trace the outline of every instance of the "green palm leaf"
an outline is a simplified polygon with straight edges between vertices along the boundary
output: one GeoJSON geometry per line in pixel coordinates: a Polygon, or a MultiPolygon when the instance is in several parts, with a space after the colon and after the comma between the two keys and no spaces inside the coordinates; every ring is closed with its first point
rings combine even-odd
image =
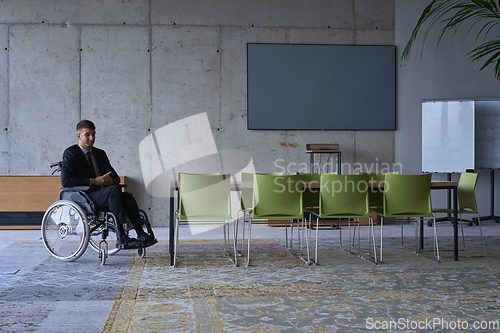
{"type": "MultiPolygon", "coordinates": [[[[422,57],[423,48],[429,32],[434,25],[439,24],[441,29],[438,37],[437,48],[446,33],[452,33],[453,37],[463,40],[476,26],[480,27],[476,37],[476,44],[481,37],[486,40],[496,26],[500,24],[500,13],[498,0],[433,0],[423,11],[403,51],[401,58],[401,65],[406,64],[409,59],[411,50],[419,35],[423,33],[420,55],[422,57]]],[[[477,66],[478,62],[488,57],[480,70],[491,64],[495,63],[494,73],[497,80],[500,80],[500,41],[494,40],[482,44],[476,47],[467,54],[470,60],[477,66]]]]}

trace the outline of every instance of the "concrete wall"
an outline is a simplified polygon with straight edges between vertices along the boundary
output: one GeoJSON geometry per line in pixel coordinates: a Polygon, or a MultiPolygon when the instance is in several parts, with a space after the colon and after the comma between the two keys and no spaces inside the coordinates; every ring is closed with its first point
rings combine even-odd
{"type": "MultiPolygon", "coordinates": [[[[396,162],[401,163],[406,174],[417,174],[421,172],[421,149],[422,135],[421,100],[426,99],[434,100],[445,99],[476,98],[500,98],[500,85],[494,78],[491,66],[482,71],[474,70],[473,66],[466,57],[466,53],[474,48],[474,33],[462,43],[452,39],[451,35],[446,35],[436,50],[437,39],[440,29],[433,28],[430,32],[420,58],[421,44],[418,44],[418,52],[414,49],[410,60],[406,66],[398,67],[397,78],[397,129],[395,133],[395,150],[396,162]]],[[[399,58],[421,13],[431,1],[425,0],[396,0],[396,39],[397,53],[399,58]]],[[[486,170],[479,170],[479,176],[476,193],[480,215],[490,215],[490,172],[486,170]]],[[[433,193],[434,206],[445,207],[445,194],[433,193]]],[[[497,184],[495,206],[499,205],[500,189],[497,184]]],[[[446,175],[436,175],[432,179],[447,179],[446,175]]],[[[452,174],[452,180],[458,180],[459,174],[452,174]]]]}
{"type": "MultiPolygon", "coordinates": [[[[50,175],[49,162],[60,160],[63,149],[76,142],[74,126],[80,119],[91,118],[97,125],[97,147],[105,149],[118,173],[129,177],[129,189],[138,199],[140,206],[148,208],[154,225],[167,225],[168,201],[161,195],[152,195],[146,191],[139,156],[139,143],[158,129],[190,116],[206,112],[218,150],[238,150],[250,154],[256,171],[275,171],[277,158],[294,165],[292,172],[310,160],[304,150],[307,143],[340,143],[344,163],[394,163],[394,131],[246,131],[246,43],[371,44],[394,45],[394,0],[265,0],[224,0],[194,1],[153,0],[107,1],[5,0],[0,3],[0,175],[50,175]]],[[[180,139],[169,149],[174,153],[182,152],[189,143],[180,139]]],[[[156,142],[162,147],[170,142],[156,142]]]]}

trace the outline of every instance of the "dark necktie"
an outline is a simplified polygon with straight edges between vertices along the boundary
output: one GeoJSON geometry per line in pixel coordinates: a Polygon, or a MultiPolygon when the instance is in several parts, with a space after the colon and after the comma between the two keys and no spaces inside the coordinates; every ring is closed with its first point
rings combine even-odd
{"type": "Polygon", "coordinates": [[[87,160],[89,164],[89,166],[91,173],[91,178],[96,178],[96,174],[93,161],[92,160],[91,152],[90,151],[86,153],[87,160]]]}

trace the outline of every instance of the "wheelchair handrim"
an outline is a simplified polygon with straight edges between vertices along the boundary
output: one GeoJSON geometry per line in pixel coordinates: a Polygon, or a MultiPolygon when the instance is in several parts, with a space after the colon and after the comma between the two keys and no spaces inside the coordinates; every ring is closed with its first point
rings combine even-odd
{"type": "MultiPolygon", "coordinates": [[[[80,206],[73,202],[68,200],[60,200],[53,203],[46,211],[42,220],[41,231],[42,240],[44,245],[50,254],[58,260],[70,262],[79,258],[85,251],[88,245],[90,234],[88,222],[86,215],[83,211],[80,206]],[[69,206],[77,212],[82,220],[79,224],[83,229],[81,234],[75,234],[73,238],[77,239],[80,238],[78,247],[70,255],[62,256],[52,247],[50,245],[53,241],[48,239],[47,232],[47,225],[49,218],[54,222],[50,215],[54,213],[54,209],[59,206],[60,207],[69,206]]],[[[68,223],[61,222],[54,227],[55,234],[60,234],[59,241],[63,244],[65,237],[63,236],[73,234],[69,230],[72,228],[67,226],[68,223]]]]}

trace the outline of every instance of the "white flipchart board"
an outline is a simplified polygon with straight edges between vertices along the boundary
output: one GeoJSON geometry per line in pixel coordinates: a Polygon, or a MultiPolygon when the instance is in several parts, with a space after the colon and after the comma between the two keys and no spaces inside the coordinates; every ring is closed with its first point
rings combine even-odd
{"type": "Polygon", "coordinates": [[[475,104],[476,122],[476,147],[475,156],[476,168],[487,168],[496,169],[500,168],[500,100],[477,100],[475,104]]]}
{"type": "Polygon", "coordinates": [[[457,100],[455,101],[422,101],[422,172],[429,172],[442,173],[451,172],[463,172],[467,169],[475,169],[475,104],[474,100],[457,100]]]}

